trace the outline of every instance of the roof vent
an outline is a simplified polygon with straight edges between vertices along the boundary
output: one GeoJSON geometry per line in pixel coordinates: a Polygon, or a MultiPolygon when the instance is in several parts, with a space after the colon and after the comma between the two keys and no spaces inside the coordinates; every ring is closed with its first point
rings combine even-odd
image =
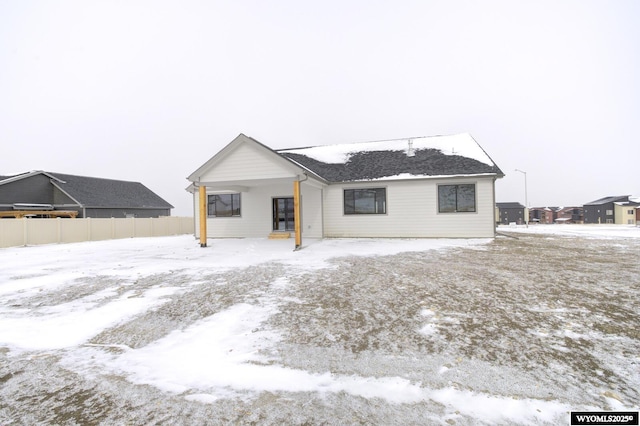
{"type": "Polygon", "coordinates": [[[415,156],[415,152],[413,146],[413,140],[409,138],[408,143],[407,156],[410,157],[411,157],[415,156]]]}

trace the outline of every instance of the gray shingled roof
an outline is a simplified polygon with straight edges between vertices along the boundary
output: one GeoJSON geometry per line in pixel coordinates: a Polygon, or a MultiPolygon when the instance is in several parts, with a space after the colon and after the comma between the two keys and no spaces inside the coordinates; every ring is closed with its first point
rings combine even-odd
{"type": "Polygon", "coordinates": [[[496,206],[501,209],[523,209],[525,206],[518,202],[499,202],[495,204],[497,205],[496,206]]]}
{"type": "Polygon", "coordinates": [[[608,196],[610,197],[606,197],[584,204],[585,205],[601,205],[613,202],[623,201],[627,201],[629,200],[629,196],[608,196]]]}
{"type": "Polygon", "coordinates": [[[493,174],[502,177],[503,173],[470,135],[465,135],[426,137],[385,141],[290,149],[276,150],[278,154],[314,173],[329,182],[341,182],[371,180],[402,176],[406,177],[423,178],[438,176],[451,176],[493,174]],[[413,155],[409,155],[408,143],[414,139],[416,148],[411,150],[413,155]],[[331,155],[332,151],[345,154],[341,156],[331,155]],[[466,152],[473,155],[462,155],[466,152]]]}
{"type": "Polygon", "coordinates": [[[47,172],[51,175],[63,181],[64,183],[57,182],[54,184],[85,207],[134,208],[157,208],[161,209],[174,208],[170,204],[139,182],[134,182],[64,174],[47,172]]]}
{"type": "Polygon", "coordinates": [[[453,155],[446,155],[435,149],[416,150],[414,156],[409,158],[404,151],[379,151],[354,153],[345,164],[334,164],[324,163],[304,155],[284,152],[279,154],[297,163],[330,182],[339,182],[369,180],[406,174],[421,176],[471,175],[480,174],[503,174],[497,166],[491,166],[470,158],[453,155]]]}
{"type": "Polygon", "coordinates": [[[17,179],[26,178],[35,174],[45,174],[52,178],[52,183],[70,196],[85,208],[131,208],[154,209],[169,209],[174,207],[138,181],[134,182],[65,174],[39,171],[34,171],[10,176],[0,175],[0,182],[12,178],[17,179]]]}

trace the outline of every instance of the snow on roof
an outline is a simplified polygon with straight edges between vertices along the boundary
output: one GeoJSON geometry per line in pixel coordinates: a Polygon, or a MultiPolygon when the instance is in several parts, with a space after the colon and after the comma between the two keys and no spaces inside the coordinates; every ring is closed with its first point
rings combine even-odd
{"type": "Polygon", "coordinates": [[[343,164],[349,161],[350,157],[355,154],[361,152],[386,151],[407,151],[411,141],[413,150],[430,149],[436,149],[447,155],[457,155],[477,160],[491,166],[495,165],[491,159],[469,133],[441,136],[431,136],[399,139],[369,142],[352,143],[320,146],[301,148],[278,150],[279,153],[286,153],[301,154],[327,164],[343,164]]]}
{"type": "Polygon", "coordinates": [[[478,144],[468,133],[450,136],[436,136],[334,145],[277,150],[278,154],[329,182],[347,182],[398,179],[421,179],[448,176],[478,176],[489,175],[502,177],[503,173],[478,144]]]}
{"type": "Polygon", "coordinates": [[[558,218],[554,220],[557,222],[565,222],[573,220],[571,219],[573,218],[565,217],[563,218],[558,218]]]}
{"type": "Polygon", "coordinates": [[[622,206],[637,207],[638,203],[634,201],[630,200],[631,201],[621,202],[614,202],[615,205],[622,206]]]}

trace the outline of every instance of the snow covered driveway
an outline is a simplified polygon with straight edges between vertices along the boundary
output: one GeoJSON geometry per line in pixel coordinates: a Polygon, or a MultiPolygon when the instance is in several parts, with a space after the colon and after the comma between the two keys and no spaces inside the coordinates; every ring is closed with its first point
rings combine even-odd
{"type": "Polygon", "coordinates": [[[192,237],[170,237],[0,249],[0,424],[569,424],[569,410],[639,410],[640,398],[640,228],[567,225],[500,230],[520,239],[501,237],[494,240],[344,240],[306,241],[304,250],[292,252],[292,241],[244,240],[211,240],[209,248],[201,249],[192,237]]]}

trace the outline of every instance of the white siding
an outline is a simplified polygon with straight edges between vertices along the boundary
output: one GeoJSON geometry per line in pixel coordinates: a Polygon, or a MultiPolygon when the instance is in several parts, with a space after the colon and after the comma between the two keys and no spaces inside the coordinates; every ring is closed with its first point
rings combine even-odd
{"type": "Polygon", "coordinates": [[[302,236],[310,238],[323,238],[322,202],[323,190],[314,186],[308,185],[303,182],[301,185],[301,197],[302,203],[301,214],[302,212],[301,228],[302,236]]]}
{"type": "Polygon", "coordinates": [[[615,224],[634,225],[636,224],[635,215],[636,217],[636,210],[634,206],[614,204],[614,210],[615,224]],[[630,210],[633,213],[629,213],[630,210]]]}
{"type": "Polygon", "coordinates": [[[445,238],[468,237],[495,237],[495,210],[493,178],[475,178],[463,178],[393,181],[384,182],[332,185],[325,189],[324,206],[324,228],[326,237],[432,237],[445,238]],[[343,189],[362,187],[382,187],[386,188],[387,201],[386,214],[376,215],[343,215],[343,189]],[[463,183],[476,183],[476,212],[468,213],[438,213],[437,196],[437,184],[461,184],[463,183]]]}
{"type": "MultiPolygon", "coordinates": [[[[293,197],[293,179],[289,182],[266,184],[249,188],[248,192],[241,192],[241,217],[207,218],[207,238],[229,238],[246,237],[265,238],[272,230],[272,199],[279,197],[293,197]]],[[[322,217],[321,213],[322,199],[322,190],[307,184],[303,182],[301,186],[302,210],[302,237],[322,238],[322,217]]],[[[198,197],[197,192],[194,196],[194,209],[196,220],[196,237],[199,237],[199,218],[198,197]]],[[[206,194],[215,194],[214,190],[209,190],[206,194]]]]}
{"type": "Polygon", "coordinates": [[[279,158],[275,155],[254,144],[249,144],[245,143],[239,145],[222,160],[216,164],[208,171],[200,177],[200,181],[207,182],[221,182],[255,180],[263,180],[275,178],[291,178],[295,176],[296,172],[294,165],[289,166],[286,160],[279,158]]]}
{"type": "Polygon", "coordinates": [[[199,208],[199,193],[196,187],[196,191],[192,193],[193,208],[194,216],[194,234],[196,239],[200,239],[200,231],[199,208]]]}

